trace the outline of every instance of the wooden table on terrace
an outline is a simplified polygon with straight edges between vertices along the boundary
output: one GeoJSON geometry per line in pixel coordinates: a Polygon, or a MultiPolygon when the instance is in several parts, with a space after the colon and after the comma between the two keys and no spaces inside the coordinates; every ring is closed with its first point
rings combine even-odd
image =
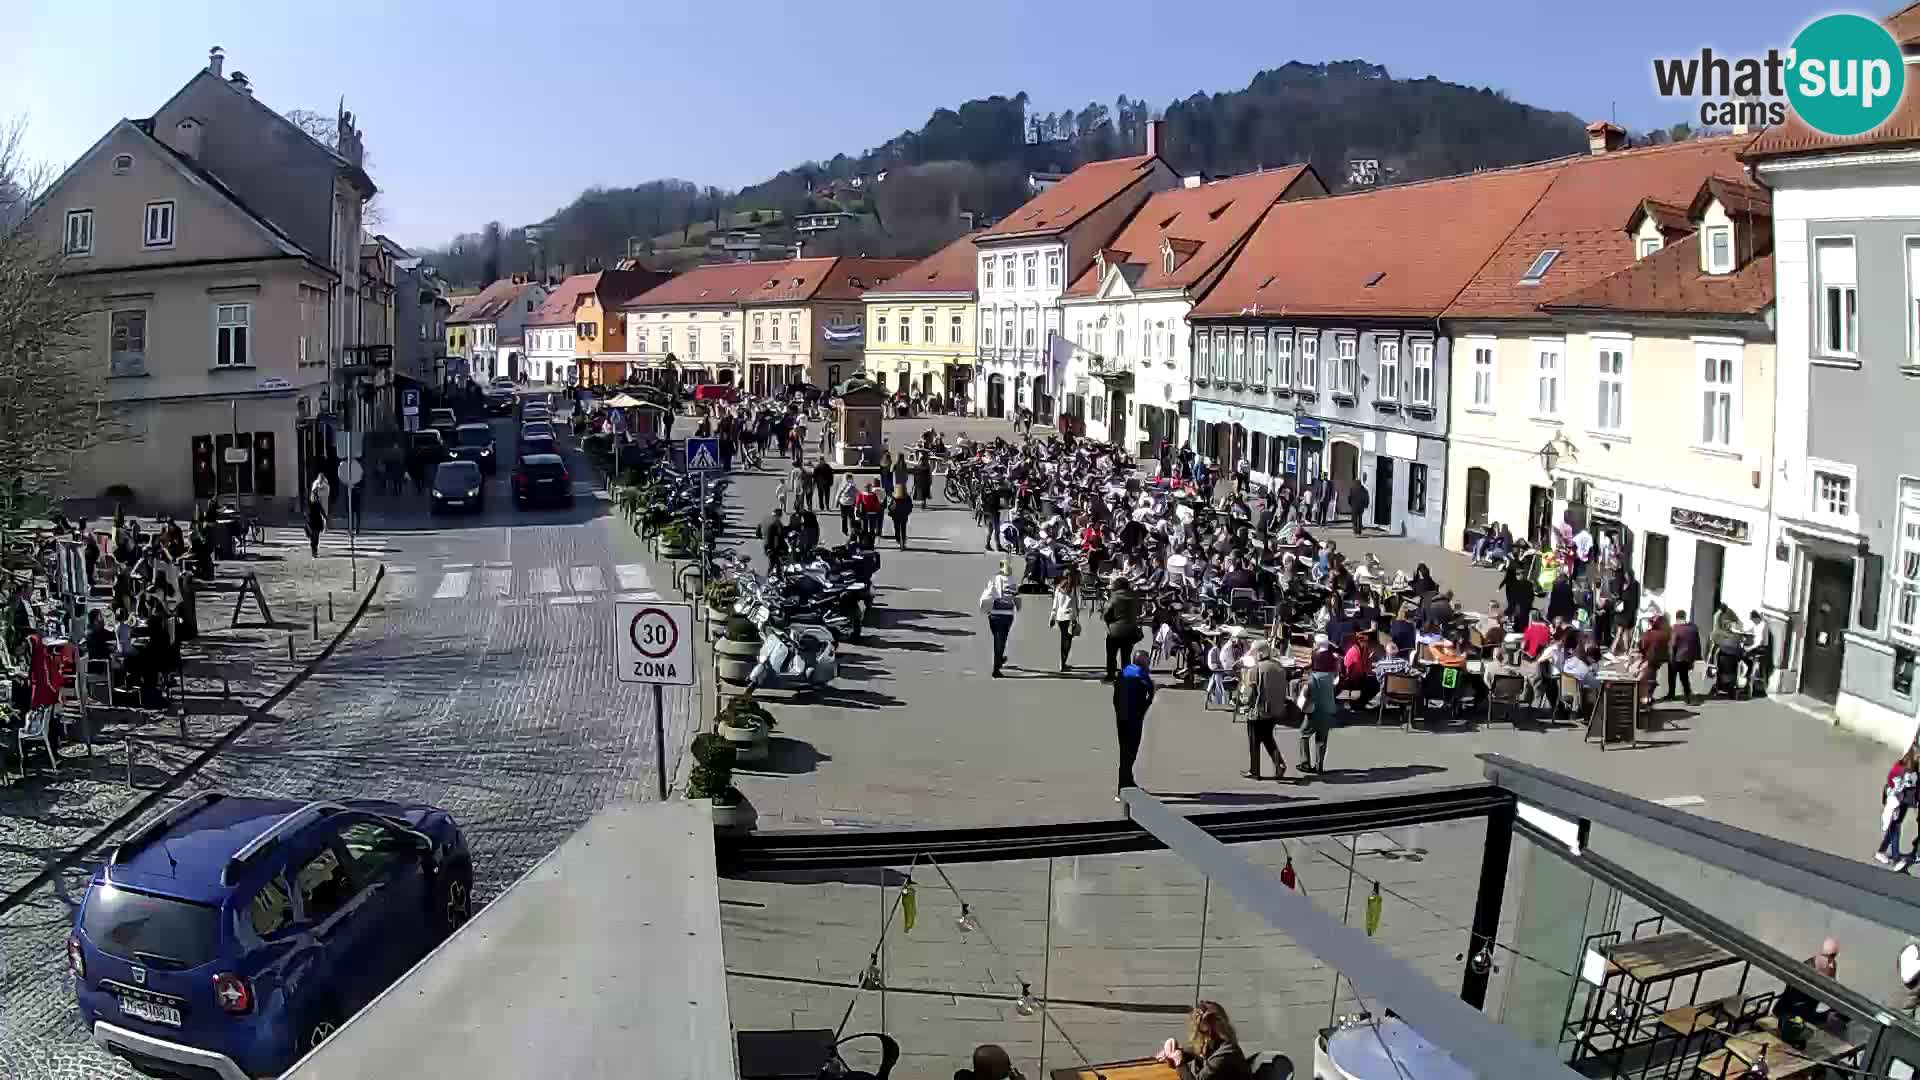
{"type": "Polygon", "coordinates": [[[1697,1067],[1698,1074],[1720,1080],[1743,1076],[1751,1064],[1759,1059],[1764,1047],[1770,1080],[1779,1080],[1804,1074],[1828,1064],[1837,1064],[1858,1053],[1862,1046],[1820,1027],[1807,1025],[1805,1046],[1797,1048],[1786,1043],[1778,1034],[1778,1022],[1773,1016],[1759,1020],[1758,1030],[1727,1036],[1724,1048],[1706,1056],[1697,1067]]]}
{"type": "Polygon", "coordinates": [[[1052,1070],[1049,1074],[1052,1080],[1094,1080],[1098,1076],[1110,1080],[1179,1080],[1180,1073],[1174,1067],[1151,1058],[1110,1064],[1103,1064],[1090,1067],[1070,1067],[1052,1070]]]}

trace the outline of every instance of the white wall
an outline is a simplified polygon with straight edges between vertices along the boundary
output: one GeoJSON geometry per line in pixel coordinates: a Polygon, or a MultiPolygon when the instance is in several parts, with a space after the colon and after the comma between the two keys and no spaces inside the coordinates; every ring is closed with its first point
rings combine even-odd
{"type": "Polygon", "coordinates": [[[977,337],[976,344],[982,358],[974,392],[975,413],[983,413],[986,405],[986,377],[999,373],[1006,381],[1009,414],[1015,406],[1032,404],[1031,398],[1019,381],[1018,375],[1054,377],[1045,367],[1047,332],[1060,326],[1060,298],[1066,286],[1065,243],[1056,239],[982,247],[976,259],[976,278],[979,285],[977,327],[992,326],[995,341],[991,349],[980,344],[985,337],[977,337]],[[1046,265],[1049,252],[1061,259],[1060,280],[1050,285],[1046,265]],[[987,289],[979,260],[994,259],[993,287],[987,289]],[[1025,259],[1029,254],[1035,257],[1035,284],[1030,287],[1025,284],[1025,259]],[[1005,342],[1004,326],[1010,316],[1014,327],[1014,343],[1005,342]],[[1012,282],[1007,281],[1006,258],[1013,258],[1012,282]],[[1024,345],[1029,328],[1033,336],[1033,346],[1024,345]]]}

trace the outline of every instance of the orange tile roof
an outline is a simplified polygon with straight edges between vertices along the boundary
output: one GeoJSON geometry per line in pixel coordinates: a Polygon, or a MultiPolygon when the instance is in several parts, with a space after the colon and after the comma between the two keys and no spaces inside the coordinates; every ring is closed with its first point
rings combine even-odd
{"type": "MultiPolygon", "coordinates": [[[[1892,147],[1920,142],[1920,93],[1905,93],[1889,118],[1873,131],[1850,137],[1831,136],[1812,130],[1790,108],[1785,123],[1764,129],[1742,156],[1750,160],[1806,155],[1845,150],[1861,150],[1892,147]]],[[[1905,50],[1920,44],[1920,2],[1905,7],[1886,18],[1882,24],[1905,50]]],[[[1913,73],[1909,64],[1908,83],[1912,81],[1913,73]]]]}
{"type": "Polygon", "coordinates": [[[1233,316],[1252,313],[1301,316],[1361,314],[1436,318],[1551,184],[1559,166],[1551,163],[1406,184],[1358,193],[1280,203],[1273,206],[1217,282],[1195,303],[1194,316],[1233,316]]]}
{"type": "Polygon", "coordinates": [[[573,324],[575,310],[580,299],[597,288],[600,277],[599,273],[568,276],[554,287],[540,307],[523,324],[529,328],[573,324]]]}
{"type": "MultiPolygon", "coordinates": [[[[1144,267],[1131,286],[1135,291],[1189,288],[1202,282],[1259,222],[1262,215],[1305,177],[1310,177],[1314,188],[1325,191],[1308,165],[1294,165],[1189,188],[1176,188],[1152,194],[1109,244],[1103,255],[1144,267]],[[1160,248],[1164,239],[1176,251],[1176,265],[1171,273],[1166,272],[1160,248]]],[[[1093,296],[1101,285],[1098,264],[1092,264],[1067,289],[1068,296],[1093,296]]]]}
{"type": "Polygon", "coordinates": [[[973,295],[976,291],[976,248],[973,241],[977,231],[962,236],[928,257],[899,272],[884,284],[868,288],[867,298],[898,294],[939,293],[962,293],[973,295]]]}
{"type": "Polygon", "coordinates": [[[1628,232],[1637,231],[1643,219],[1651,217],[1657,229],[1665,233],[1685,233],[1692,230],[1693,224],[1689,214],[1689,206],[1677,205],[1650,198],[1642,198],[1628,219],[1625,227],[1628,232]]]}
{"type": "Polygon", "coordinates": [[[989,240],[1014,236],[1054,234],[1068,229],[1147,175],[1158,158],[1148,154],[1085,164],[1039,193],[1001,221],[983,232],[982,239],[989,240]]]}
{"type": "Polygon", "coordinates": [[[468,298],[449,317],[448,324],[461,324],[492,321],[503,311],[528,284],[508,278],[494,281],[479,293],[468,298]]]}
{"type": "Polygon", "coordinates": [[[1901,46],[1907,46],[1920,43],[1920,3],[1913,3],[1887,17],[1883,24],[1901,46]]]}
{"type": "Polygon", "coordinates": [[[626,310],[673,306],[692,306],[858,299],[865,290],[909,268],[912,260],[841,257],[821,257],[783,260],[716,264],[694,267],[621,305],[626,310]]]}
{"type": "Polygon", "coordinates": [[[1472,277],[1445,313],[1449,317],[1516,317],[1536,314],[1539,305],[1633,265],[1633,241],[1621,226],[1646,199],[1672,206],[1687,206],[1710,175],[1744,182],[1744,171],[1736,157],[1748,138],[1736,135],[1566,158],[1552,164],[1552,182],[1544,194],[1472,277]],[[1547,250],[1559,251],[1538,284],[1520,284],[1530,267],[1547,250]]]}
{"type": "Polygon", "coordinates": [[[1677,315],[1703,314],[1756,315],[1772,303],[1774,294],[1773,260],[1770,229],[1742,226],[1739,233],[1759,238],[1764,248],[1733,273],[1713,275],[1701,271],[1700,234],[1693,233],[1584,288],[1563,295],[1540,307],[1549,312],[1596,312],[1677,315]]]}

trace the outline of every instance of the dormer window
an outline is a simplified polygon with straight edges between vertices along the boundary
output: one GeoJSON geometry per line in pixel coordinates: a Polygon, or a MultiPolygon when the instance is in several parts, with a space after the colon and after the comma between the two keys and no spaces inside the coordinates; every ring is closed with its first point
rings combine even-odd
{"type": "Polygon", "coordinates": [[[1734,263],[1731,226],[1714,226],[1705,229],[1706,269],[1709,274],[1723,274],[1734,270],[1734,263]]]}
{"type": "Polygon", "coordinates": [[[1662,240],[1658,237],[1641,237],[1637,243],[1637,258],[1644,258],[1658,252],[1662,247],[1662,240]]]}

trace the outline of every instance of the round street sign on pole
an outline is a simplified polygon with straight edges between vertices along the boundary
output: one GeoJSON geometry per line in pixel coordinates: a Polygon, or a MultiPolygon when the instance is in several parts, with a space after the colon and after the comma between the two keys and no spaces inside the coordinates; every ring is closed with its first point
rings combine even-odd
{"type": "Polygon", "coordinates": [[[692,685],[694,676],[692,650],[693,611],[690,605],[645,601],[616,603],[618,676],[622,682],[663,685],[692,685]]]}

